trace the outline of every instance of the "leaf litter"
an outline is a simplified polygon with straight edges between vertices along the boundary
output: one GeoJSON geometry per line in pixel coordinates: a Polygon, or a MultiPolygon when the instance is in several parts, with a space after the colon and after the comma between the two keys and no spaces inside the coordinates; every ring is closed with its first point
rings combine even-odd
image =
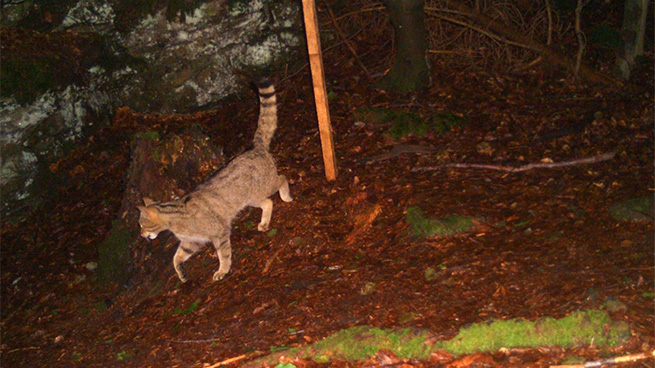
{"type": "MultiPolygon", "coordinates": [[[[272,147],[282,172],[289,177],[296,200],[288,204],[275,200],[274,233],[260,234],[247,224],[256,222],[260,212],[248,209],[234,222],[234,270],[223,282],[210,283],[215,260],[209,251],[199,253],[189,264],[190,283],[181,285],[170,266],[119,289],[99,290],[95,271],[85,265],[97,261],[97,247],[108,235],[124,190],[121,180],[129,164],[129,137],[136,133],[157,131],[161,136],[188,122],[201,125],[232,156],[248,144],[256,119],[256,105],[235,100],[208,112],[168,117],[120,111],[112,125],[53,167],[59,178],[56,199],[22,223],[2,223],[2,362],[8,366],[93,367],[119,366],[152,367],[239,365],[270,354],[307,346],[356,326],[385,329],[429,329],[432,341],[449,341],[468,326],[490,320],[565,318],[580,310],[603,308],[610,301],[619,301],[624,307],[607,310],[611,318],[629,324],[631,338],[616,348],[601,348],[592,343],[562,348],[546,346],[488,351],[459,357],[439,351],[421,359],[403,358],[386,347],[361,360],[320,362],[301,357],[291,362],[298,367],[430,366],[545,367],[576,357],[585,361],[653,349],[653,221],[617,221],[610,210],[615,204],[653,195],[652,79],[629,97],[596,86],[584,89],[530,72],[515,81],[516,88],[489,99],[489,91],[497,90],[496,78],[444,68],[429,91],[415,97],[425,108],[467,117],[467,125],[445,132],[389,136],[387,127],[355,118],[355,110],[374,106],[394,106],[398,96],[372,91],[352,81],[357,71],[350,68],[331,88],[342,91],[331,101],[340,175],[335,182],[325,182],[313,109],[309,74],[298,75],[280,86],[280,127],[272,147]],[[448,163],[482,163],[517,167],[546,160],[560,162],[615,151],[615,158],[594,164],[512,173],[453,168],[417,173],[413,168],[448,163]],[[484,223],[450,236],[413,237],[406,217],[409,208],[419,208],[431,219],[465,214],[484,223]],[[579,95],[600,100],[607,112],[576,133],[543,140],[540,134],[561,128],[553,113],[580,120],[588,111],[579,95]],[[362,165],[361,158],[389,152],[395,144],[436,147],[431,153],[408,153],[362,165]],[[225,127],[230,115],[246,127],[237,134],[225,127]]],[[[166,248],[172,258],[174,240],[169,237],[146,246],[166,248]]]]}

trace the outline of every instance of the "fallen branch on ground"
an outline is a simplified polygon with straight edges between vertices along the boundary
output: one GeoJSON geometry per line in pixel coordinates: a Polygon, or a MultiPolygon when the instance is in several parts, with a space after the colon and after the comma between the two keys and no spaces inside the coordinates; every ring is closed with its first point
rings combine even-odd
{"type": "Polygon", "coordinates": [[[241,360],[246,358],[248,356],[244,354],[236,357],[230,358],[214,364],[209,366],[204,366],[204,368],[216,368],[223,365],[227,365],[241,360]]]}
{"type": "Polygon", "coordinates": [[[208,339],[188,340],[171,340],[171,342],[176,343],[182,344],[195,343],[211,343],[222,340],[221,338],[213,338],[212,339],[208,339]]]}
{"type": "Polygon", "coordinates": [[[551,365],[550,368],[582,368],[599,367],[602,365],[611,365],[628,362],[632,362],[645,359],[652,357],[655,357],[655,350],[649,353],[645,353],[629,355],[621,357],[612,358],[596,361],[590,361],[583,364],[563,365],[551,365]]]}
{"type": "Polygon", "coordinates": [[[431,153],[437,151],[436,147],[423,146],[419,145],[397,145],[393,147],[390,152],[389,152],[374,156],[360,159],[358,161],[359,164],[367,164],[372,162],[384,160],[406,153],[431,153]]]}
{"type": "Polygon", "coordinates": [[[276,260],[278,256],[286,247],[289,243],[285,243],[282,247],[277,250],[266,262],[264,267],[262,271],[262,274],[266,274],[274,261],[276,260]]]}
{"type": "Polygon", "coordinates": [[[538,168],[553,168],[588,164],[600,162],[612,159],[616,155],[615,151],[584,158],[560,162],[542,162],[529,164],[517,167],[506,166],[486,164],[478,164],[456,163],[425,167],[417,167],[412,169],[412,172],[423,171],[434,171],[446,168],[465,168],[484,169],[502,171],[513,173],[516,172],[521,172],[538,168]]]}

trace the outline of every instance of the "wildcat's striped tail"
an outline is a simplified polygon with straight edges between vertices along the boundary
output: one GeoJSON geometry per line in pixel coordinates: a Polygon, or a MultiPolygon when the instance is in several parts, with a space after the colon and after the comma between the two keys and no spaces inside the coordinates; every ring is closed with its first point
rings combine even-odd
{"type": "Polygon", "coordinates": [[[253,140],[255,149],[263,149],[268,151],[269,147],[277,126],[277,110],[275,89],[273,83],[267,78],[263,78],[255,83],[258,88],[260,103],[260,108],[258,124],[253,140]]]}

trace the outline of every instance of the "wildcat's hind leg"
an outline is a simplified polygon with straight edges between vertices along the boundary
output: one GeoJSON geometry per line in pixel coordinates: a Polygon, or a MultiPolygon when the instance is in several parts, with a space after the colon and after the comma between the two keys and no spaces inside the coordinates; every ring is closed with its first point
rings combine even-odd
{"type": "Polygon", "coordinates": [[[199,246],[195,244],[187,242],[180,242],[180,245],[178,247],[173,260],[175,270],[181,282],[187,282],[186,273],[182,263],[185,261],[198,251],[199,246]]]}
{"type": "Polygon", "coordinates": [[[279,194],[281,198],[284,202],[290,202],[293,200],[293,196],[291,195],[287,178],[283,175],[278,175],[277,181],[278,181],[279,194]]]}
{"type": "Polygon", "coordinates": [[[228,234],[222,237],[217,237],[211,239],[216,249],[219,262],[219,269],[214,273],[213,277],[213,281],[217,281],[222,280],[229,271],[231,267],[231,258],[232,254],[231,249],[231,245],[228,232],[228,234]]]}
{"type": "Polygon", "coordinates": [[[262,210],[262,215],[261,220],[258,226],[258,230],[263,232],[268,230],[272,214],[273,203],[271,199],[266,198],[259,203],[259,206],[262,210]]]}
{"type": "MultiPolygon", "coordinates": [[[[262,215],[261,220],[258,226],[258,230],[263,232],[269,229],[270,222],[272,215],[273,201],[268,198],[264,198],[258,205],[262,210],[262,215]]],[[[293,198],[290,192],[288,181],[284,175],[278,175],[277,180],[277,186],[281,199],[286,202],[289,202],[293,200],[293,198]]]]}

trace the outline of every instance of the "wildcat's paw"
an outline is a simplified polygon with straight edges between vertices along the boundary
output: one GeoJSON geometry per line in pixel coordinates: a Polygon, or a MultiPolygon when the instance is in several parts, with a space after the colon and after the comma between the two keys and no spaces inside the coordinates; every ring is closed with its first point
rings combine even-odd
{"type": "Polygon", "coordinates": [[[212,279],[214,282],[222,280],[225,276],[226,276],[227,272],[224,272],[219,270],[215,272],[212,279]]]}
{"type": "Polygon", "coordinates": [[[186,283],[188,280],[185,274],[183,273],[178,273],[178,277],[182,283],[186,283]]]}
{"type": "Polygon", "coordinates": [[[287,193],[280,192],[280,196],[283,201],[285,202],[289,202],[293,201],[293,197],[290,192],[285,192],[287,193]]]}
{"type": "Polygon", "coordinates": [[[269,223],[260,223],[258,226],[258,231],[263,232],[268,231],[269,227],[269,223]]]}

